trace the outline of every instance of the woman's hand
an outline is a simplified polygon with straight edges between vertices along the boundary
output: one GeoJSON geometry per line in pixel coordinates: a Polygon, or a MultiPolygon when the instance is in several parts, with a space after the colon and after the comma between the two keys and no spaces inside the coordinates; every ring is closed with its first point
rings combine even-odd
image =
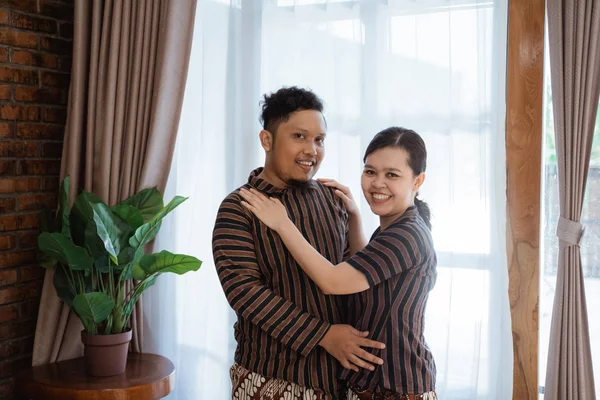
{"type": "Polygon", "coordinates": [[[349,215],[358,215],[359,211],[358,207],[355,201],[349,188],[332,179],[320,178],[317,180],[325,186],[334,188],[336,196],[342,199],[346,207],[347,211],[349,215]]]}
{"type": "Polygon", "coordinates": [[[249,210],[266,225],[273,230],[277,231],[282,227],[284,223],[289,221],[289,218],[286,209],[279,199],[274,198],[270,198],[255,189],[248,190],[243,187],[240,192],[241,197],[245,200],[240,203],[249,210]]]}

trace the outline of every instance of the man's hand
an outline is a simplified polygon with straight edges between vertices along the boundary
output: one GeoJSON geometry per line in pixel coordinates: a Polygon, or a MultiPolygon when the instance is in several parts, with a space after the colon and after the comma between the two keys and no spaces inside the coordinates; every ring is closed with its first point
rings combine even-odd
{"type": "Polygon", "coordinates": [[[349,325],[338,324],[331,326],[328,332],[323,338],[319,344],[323,348],[340,362],[344,368],[359,372],[359,367],[374,371],[374,365],[383,365],[383,360],[365,351],[362,347],[381,349],[385,349],[385,344],[371,340],[366,338],[369,332],[361,332],[349,325]]]}

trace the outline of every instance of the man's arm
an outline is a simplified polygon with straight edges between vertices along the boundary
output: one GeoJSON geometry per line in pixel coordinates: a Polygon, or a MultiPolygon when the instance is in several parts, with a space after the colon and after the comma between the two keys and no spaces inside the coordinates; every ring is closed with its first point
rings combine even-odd
{"type": "Polygon", "coordinates": [[[254,241],[249,222],[249,217],[234,197],[229,196],[222,204],[218,213],[213,235],[213,253],[218,275],[228,301],[236,313],[260,328],[285,345],[305,356],[309,354],[325,335],[330,328],[330,324],[320,320],[310,314],[305,312],[293,303],[275,294],[271,289],[264,285],[264,277],[257,264],[254,241]]]}

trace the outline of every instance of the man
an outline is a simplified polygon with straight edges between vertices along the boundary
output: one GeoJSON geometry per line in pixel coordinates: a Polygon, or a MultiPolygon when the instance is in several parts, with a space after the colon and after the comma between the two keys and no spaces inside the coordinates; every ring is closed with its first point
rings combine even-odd
{"type": "MultiPolygon", "coordinates": [[[[337,360],[346,368],[371,367],[383,362],[360,347],[383,348],[383,344],[366,339],[367,332],[359,332],[350,326],[343,325],[341,297],[325,296],[300,268],[277,236],[243,207],[238,189],[226,197],[220,206],[213,234],[213,252],[218,274],[228,301],[239,318],[235,326],[235,337],[238,344],[231,372],[233,400],[305,399],[328,400],[340,396],[336,377],[339,367],[337,360]]],[[[339,263],[349,256],[347,232],[348,218],[342,202],[332,191],[313,179],[324,156],[326,129],[321,100],[312,92],[291,86],[265,96],[262,106],[263,129],[260,133],[261,144],[266,153],[265,166],[252,172],[245,187],[252,187],[270,196],[279,198],[286,207],[291,218],[310,243],[332,263],[339,263]]]]}

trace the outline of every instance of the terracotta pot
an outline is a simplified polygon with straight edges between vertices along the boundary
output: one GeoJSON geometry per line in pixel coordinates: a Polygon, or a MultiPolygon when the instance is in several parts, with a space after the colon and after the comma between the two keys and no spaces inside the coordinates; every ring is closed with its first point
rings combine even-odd
{"type": "Polygon", "coordinates": [[[124,372],[126,368],[127,359],[129,344],[132,337],[132,332],[130,330],[124,333],[108,335],[90,335],[82,330],[81,338],[84,345],[84,360],[87,374],[91,376],[98,377],[102,377],[118,375],[124,372]]]}

